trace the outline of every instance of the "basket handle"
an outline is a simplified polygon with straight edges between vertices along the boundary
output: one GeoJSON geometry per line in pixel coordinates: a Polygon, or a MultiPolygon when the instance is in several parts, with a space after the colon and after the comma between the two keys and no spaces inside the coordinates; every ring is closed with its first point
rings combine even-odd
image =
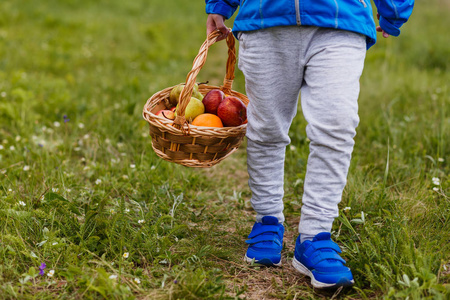
{"type": "MultiPolygon", "coordinates": [[[[177,110],[177,116],[174,121],[174,124],[179,128],[183,129],[185,123],[187,124],[185,117],[185,110],[191,98],[194,86],[196,82],[196,78],[201,69],[205,64],[209,47],[216,42],[218,37],[222,34],[218,29],[209,34],[207,38],[201,46],[199,52],[193,62],[193,66],[186,78],[185,86],[180,94],[179,102],[177,110]]],[[[226,41],[228,48],[228,57],[226,67],[226,73],[223,84],[220,88],[224,93],[229,94],[231,93],[232,84],[235,76],[234,76],[236,60],[235,39],[232,33],[228,34],[226,41]]]]}

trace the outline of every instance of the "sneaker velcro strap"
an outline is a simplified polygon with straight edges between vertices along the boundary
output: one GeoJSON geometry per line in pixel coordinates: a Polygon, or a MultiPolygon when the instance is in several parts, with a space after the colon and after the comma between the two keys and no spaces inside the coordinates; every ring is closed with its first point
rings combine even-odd
{"type": "Polygon", "coordinates": [[[342,258],[339,255],[339,254],[334,251],[316,251],[311,258],[310,262],[311,260],[312,265],[315,265],[322,261],[331,259],[334,260],[339,261],[344,264],[347,262],[342,258]]]}
{"type": "Polygon", "coordinates": [[[259,235],[245,242],[248,244],[254,244],[262,242],[273,242],[280,246],[282,246],[282,244],[278,236],[276,235],[259,235]]]}
{"type": "Polygon", "coordinates": [[[248,237],[248,238],[252,238],[261,234],[271,232],[277,234],[283,230],[283,227],[280,225],[264,225],[262,226],[254,227],[248,237]]]}
{"type": "Polygon", "coordinates": [[[312,242],[311,246],[305,251],[305,254],[308,256],[312,254],[312,252],[313,252],[320,249],[331,249],[339,253],[343,252],[342,251],[338,245],[334,242],[330,240],[319,240],[321,241],[316,241],[312,242]]]}

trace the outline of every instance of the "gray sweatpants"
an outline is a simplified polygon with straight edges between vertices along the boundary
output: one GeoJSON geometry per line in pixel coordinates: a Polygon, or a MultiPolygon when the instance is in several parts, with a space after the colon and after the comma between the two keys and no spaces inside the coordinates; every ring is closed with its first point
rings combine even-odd
{"type": "Polygon", "coordinates": [[[309,238],[320,232],[326,231],[330,232],[334,220],[338,215],[338,207],[345,185],[354,144],[354,138],[359,121],[358,112],[359,79],[362,73],[366,50],[365,36],[359,34],[340,30],[301,26],[277,27],[240,34],[239,67],[245,75],[246,92],[250,102],[248,108],[247,145],[249,184],[252,193],[251,204],[257,214],[256,219],[259,223],[263,216],[276,216],[280,222],[284,222],[283,207],[283,188],[285,153],[286,147],[290,142],[288,132],[297,110],[299,94],[301,90],[301,107],[307,123],[306,132],[310,142],[310,150],[307,167],[299,228],[302,237],[309,238]]]}

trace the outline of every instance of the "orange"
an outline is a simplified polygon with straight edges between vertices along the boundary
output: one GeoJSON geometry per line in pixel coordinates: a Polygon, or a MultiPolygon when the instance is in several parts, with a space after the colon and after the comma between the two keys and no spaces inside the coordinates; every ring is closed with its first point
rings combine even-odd
{"type": "Polygon", "coordinates": [[[213,114],[209,113],[199,114],[192,122],[192,125],[198,126],[209,127],[223,127],[223,123],[219,117],[213,114]]]}

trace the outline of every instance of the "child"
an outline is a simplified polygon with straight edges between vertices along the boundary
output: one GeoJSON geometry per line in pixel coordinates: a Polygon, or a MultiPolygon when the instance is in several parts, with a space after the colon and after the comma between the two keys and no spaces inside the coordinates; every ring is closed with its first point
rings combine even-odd
{"type": "Polygon", "coordinates": [[[376,42],[376,31],[382,32],[383,37],[398,36],[402,25],[409,18],[415,0],[373,0],[377,8],[380,26],[375,27],[370,0],[273,0],[206,0],[207,24],[207,34],[219,28],[225,38],[229,31],[223,20],[230,18],[240,4],[240,9],[234,23],[233,32],[239,40],[239,67],[245,76],[246,92],[250,102],[248,108],[247,145],[249,184],[252,193],[251,204],[257,214],[255,223],[247,241],[249,245],[245,258],[249,263],[253,260],[261,264],[280,266],[284,228],[283,201],[283,187],[285,148],[290,142],[288,131],[297,110],[297,103],[300,90],[302,111],[307,122],[306,132],[310,142],[310,153],[308,159],[298,236],[296,243],[293,265],[298,271],[310,277],[313,286],[319,288],[346,286],[354,283],[351,271],[340,256],[339,246],[331,240],[332,223],[338,215],[338,207],[345,185],[359,119],[358,110],[359,79],[362,73],[366,51],[376,42]]]}

